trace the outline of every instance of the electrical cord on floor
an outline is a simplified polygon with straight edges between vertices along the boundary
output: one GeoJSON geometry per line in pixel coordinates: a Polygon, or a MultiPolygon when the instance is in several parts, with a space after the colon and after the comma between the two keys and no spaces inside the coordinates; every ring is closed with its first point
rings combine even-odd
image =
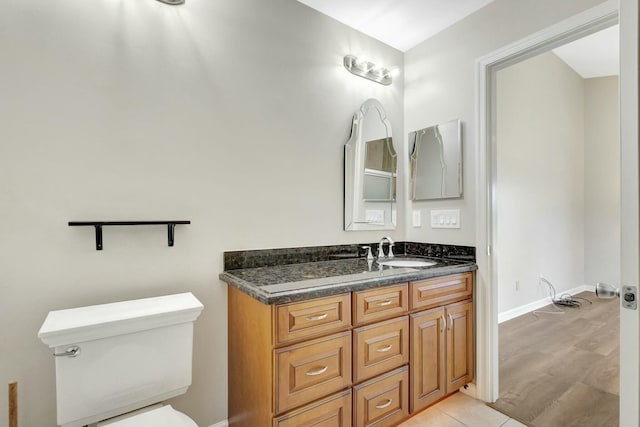
{"type": "Polygon", "coordinates": [[[532,311],[534,315],[541,314],[564,314],[565,312],[560,307],[580,308],[582,304],[579,300],[583,300],[591,304],[593,302],[585,298],[577,297],[571,295],[567,293],[564,293],[557,297],[555,288],[550,281],[540,276],[540,282],[543,282],[547,284],[549,288],[549,295],[552,302],[552,306],[555,310],[551,311],[541,310],[532,311]]]}

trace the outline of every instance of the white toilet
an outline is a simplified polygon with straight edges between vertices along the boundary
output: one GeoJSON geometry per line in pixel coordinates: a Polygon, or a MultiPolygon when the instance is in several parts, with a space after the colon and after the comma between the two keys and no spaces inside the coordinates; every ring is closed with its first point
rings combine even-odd
{"type": "Polygon", "coordinates": [[[198,427],[187,415],[159,402],[185,393],[192,382],[192,364],[193,324],[204,307],[191,293],[172,295],[55,311],[49,313],[37,336],[54,350],[56,371],[57,424],[64,427],[91,425],[115,427],[198,427]]]}

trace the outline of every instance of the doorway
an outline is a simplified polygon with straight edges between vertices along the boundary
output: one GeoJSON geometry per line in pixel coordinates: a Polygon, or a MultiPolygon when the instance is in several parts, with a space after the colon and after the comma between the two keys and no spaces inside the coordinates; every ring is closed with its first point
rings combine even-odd
{"type": "MultiPolygon", "coordinates": [[[[481,399],[491,402],[497,400],[499,394],[498,351],[498,327],[497,260],[493,249],[498,244],[495,233],[497,221],[495,198],[495,73],[501,69],[566,43],[616,24],[618,20],[618,2],[608,1],[583,13],[486,56],[478,60],[478,126],[479,132],[477,180],[477,206],[476,215],[479,226],[477,231],[478,259],[479,268],[477,278],[478,321],[477,394],[481,399]]],[[[638,57],[638,3],[622,1],[620,5],[621,44],[620,99],[621,111],[621,229],[623,238],[621,256],[621,282],[627,284],[637,284],[639,277],[638,259],[640,254],[638,218],[638,57]]],[[[621,341],[620,423],[624,426],[637,426],[640,420],[638,401],[640,386],[638,339],[640,329],[637,311],[622,310],[620,316],[621,335],[628,338],[621,341]]]]}
{"type": "Polygon", "coordinates": [[[619,306],[616,301],[597,300],[594,293],[596,282],[620,283],[620,180],[618,90],[618,26],[614,26],[499,70],[496,74],[496,182],[497,243],[496,247],[498,296],[500,396],[494,407],[531,426],[564,425],[584,425],[585,418],[602,427],[618,427],[619,385],[619,306]]]}

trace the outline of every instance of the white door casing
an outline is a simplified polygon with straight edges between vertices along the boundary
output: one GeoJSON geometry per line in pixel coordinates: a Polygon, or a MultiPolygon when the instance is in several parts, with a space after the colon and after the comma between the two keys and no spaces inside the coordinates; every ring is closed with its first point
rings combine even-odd
{"type": "MultiPolygon", "coordinates": [[[[495,194],[496,172],[496,95],[495,74],[501,69],[618,23],[618,7],[620,12],[621,65],[620,69],[621,181],[622,279],[624,284],[635,285],[639,284],[640,229],[639,225],[638,144],[638,4],[636,0],[611,0],[483,57],[477,61],[477,90],[478,132],[476,182],[478,198],[476,203],[478,263],[477,282],[477,395],[483,400],[493,402],[498,399],[498,321],[497,260],[494,254],[497,246],[496,225],[497,216],[495,194]]],[[[639,398],[640,394],[640,332],[638,311],[621,309],[621,352],[621,375],[620,426],[640,426],[639,398]]]]}

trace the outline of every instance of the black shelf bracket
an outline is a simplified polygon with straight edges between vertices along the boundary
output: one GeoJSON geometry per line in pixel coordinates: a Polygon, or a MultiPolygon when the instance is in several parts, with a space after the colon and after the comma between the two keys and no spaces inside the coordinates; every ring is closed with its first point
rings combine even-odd
{"type": "Polygon", "coordinates": [[[96,250],[103,250],[102,226],[125,226],[148,225],[167,225],[168,235],[168,246],[170,247],[174,246],[175,234],[175,228],[176,224],[189,224],[192,222],[188,220],[177,220],[173,221],[72,221],[68,222],[68,226],[93,226],[95,230],[96,250]]]}

